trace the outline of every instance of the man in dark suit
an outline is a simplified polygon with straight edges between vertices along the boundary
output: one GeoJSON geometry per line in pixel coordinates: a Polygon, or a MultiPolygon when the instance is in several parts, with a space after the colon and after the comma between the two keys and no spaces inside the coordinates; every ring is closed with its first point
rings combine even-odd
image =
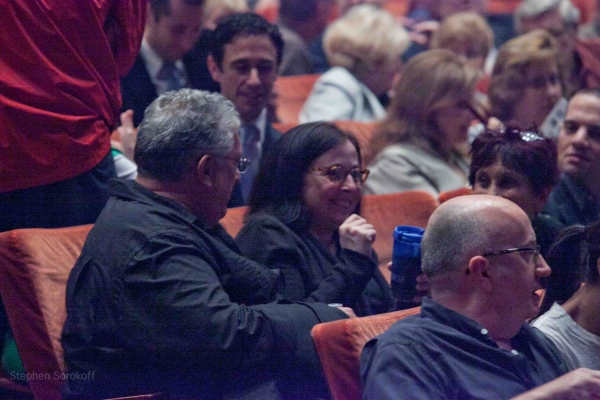
{"type": "Polygon", "coordinates": [[[213,79],[220,84],[221,94],[234,103],[242,122],[240,133],[244,157],[252,160],[251,165],[234,189],[229,203],[230,207],[240,206],[246,203],[252,182],[258,168],[258,162],[261,156],[266,153],[271,145],[282,134],[273,128],[267,118],[267,107],[274,83],[278,75],[278,68],[282,57],[283,41],[276,25],[270,23],[263,18],[253,13],[239,13],[231,15],[220,21],[214,31],[207,65],[213,79]]]}
{"type": "Polygon", "coordinates": [[[563,174],[559,185],[553,190],[545,207],[542,212],[551,216],[565,225],[580,224],[587,225],[600,218],[600,89],[584,89],[573,96],[569,103],[564,122],[557,141],[558,159],[559,168],[563,174]]]}
{"type": "Polygon", "coordinates": [[[218,86],[211,78],[206,68],[206,59],[197,57],[193,51],[194,45],[198,40],[202,29],[204,0],[148,0],[148,14],[141,49],[133,66],[127,75],[121,79],[121,92],[123,101],[122,110],[133,109],[134,126],[138,126],[143,117],[144,111],[149,104],[161,94],[169,90],[176,90],[183,87],[188,87],[213,91],[218,90],[218,86]]]}

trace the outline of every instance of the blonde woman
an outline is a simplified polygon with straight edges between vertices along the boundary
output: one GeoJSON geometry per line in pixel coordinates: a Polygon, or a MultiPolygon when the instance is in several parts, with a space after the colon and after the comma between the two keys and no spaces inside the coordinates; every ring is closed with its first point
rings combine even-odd
{"type": "Polygon", "coordinates": [[[368,4],[363,4],[352,8],[341,18],[332,23],[325,33],[323,43],[328,62],[333,67],[318,79],[299,116],[300,122],[343,120],[355,120],[365,122],[370,122],[382,119],[385,115],[385,110],[378,98],[390,90],[394,77],[398,73],[402,63],[400,58],[409,45],[408,34],[389,12],[368,4]]]}

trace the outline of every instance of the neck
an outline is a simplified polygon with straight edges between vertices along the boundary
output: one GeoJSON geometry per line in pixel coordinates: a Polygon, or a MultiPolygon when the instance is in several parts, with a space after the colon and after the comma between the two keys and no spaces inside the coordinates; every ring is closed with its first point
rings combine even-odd
{"type": "Polygon", "coordinates": [[[597,311],[600,306],[600,286],[591,284],[586,284],[581,287],[573,296],[562,305],[565,310],[577,324],[587,331],[595,335],[600,336],[600,318],[597,311]]]}
{"type": "Polygon", "coordinates": [[[177,182],[165,182],[138,175],[136,182],[142,186],[158,195],[171,199],[179,203],[189,210],[193,212],[190,201],[188,201],[189,197],[186,192],[187,185],[185,181],[177,182]]]}
{"type": "Polygon", "coordinates": [[[309,229],[309,231],[321,244],[329,249],[333,253],[335,253],[334,232],[326,227],[321,225],[317,225],[313,223],[309,229]]]}

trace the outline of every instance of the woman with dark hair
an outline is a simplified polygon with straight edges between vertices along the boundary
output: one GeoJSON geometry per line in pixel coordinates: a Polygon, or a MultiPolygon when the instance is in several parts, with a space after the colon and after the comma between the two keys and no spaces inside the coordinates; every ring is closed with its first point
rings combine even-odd
{"type": "Polygon", "coordinates": [[[559,180],[556,145],[552,140],[542,137],[537,133],[521,130],[515,127],[509,127],[499,131],[487,130],[476,138],[472,144],[471,152],[472,156],[469,177],[469,181],[476,194],[487,194],[500,196],[512,201],[521,207],[529,216],[537,238],[537,242],[541,247],[541,255],[546,255],[555,237],[562,227],[559,222],[548,216],[540,214],[547,200],[550,193],[559,180]]]}
{"type": "MultiPolygon", "coordinates": [[[[551,303],[551,309],[534,321],[533,325],[543,331],[555,344],[561,352],[568,366],[572,369],[583,367],[594,369],[600,369],[600,315],[598,311],[600,304],[600,220],[586,227],[578,224],[565,229],[552,247],[548,258],[549,264],[569,262],[573,263],[570,276],[560,282],[555,281],[547,289],[544,304],[551,303]],[[555,288],[565,289],[572,294],[568,300],[561,305],[553,301],[558,300],[555,288]]],[[[549,278],[551,282],[554,271],[549,278]]]]}
{"type": "Polygon", "coordinates": [[[358,215],[363,184],[368,175],[368,170],[362,169],[360,149],[355,137],[328,123],[307,123],[292,129],[275,142],[271,150],[262,161],[249,199],[250,215],[236,239],[243,254],[247,257],[281,272],[280,293],[287,299],[341,304],[352,308],[358,316],[392,311],[394,303],[390,288],[377,266],[377,260],[372,248],[376,233],[372,225],[358,215]]]}

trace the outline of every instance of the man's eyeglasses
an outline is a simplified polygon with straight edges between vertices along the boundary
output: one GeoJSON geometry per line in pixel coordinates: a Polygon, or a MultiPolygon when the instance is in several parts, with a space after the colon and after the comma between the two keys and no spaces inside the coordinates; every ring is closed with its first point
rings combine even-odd
{"type": "Polygon", "coordinates": [[[538,263],[540,254],[540,245],[536,245],[535,247],[531,247],[513,248],[502,250],[485,253],[481,256],[486,257],[497,255],[501,255],[520,252],[534,252],[533,259],[533,263],[536,264],[538,263]]]}
{"type": "Polygon", "coordinates": [[[247,158],[241,157],[242,158],[230,157],[225,156],[223,158],[234,161],[237,163],[237,169],[238,169],[240,173],[246,173],[248,169],[252,162],[252,160],[247,158]]]}
{"type": "Polygon", "coordinates": [[[343,167],[339,165],[335,165],[328,167],[316,167],[311,169],[310,171],[318,171],[329,178],[330,181],[334,183],[342,183],[346,178],[349,173],[356,184],[362,184],[367,178],[370,172],[368,169],[361,169],[357,167],[349,169],[343,167]]]}
{"type": "Polygon", "coordinates": [[[600,125],[583,124],[573,120],[565,120],[563,123],[563,127],[565,131],[568,135],[573,135],[579,130],[581,126],[585,126],[588,134],[589,138],[595,141],[600,142],[600,125]]]}

